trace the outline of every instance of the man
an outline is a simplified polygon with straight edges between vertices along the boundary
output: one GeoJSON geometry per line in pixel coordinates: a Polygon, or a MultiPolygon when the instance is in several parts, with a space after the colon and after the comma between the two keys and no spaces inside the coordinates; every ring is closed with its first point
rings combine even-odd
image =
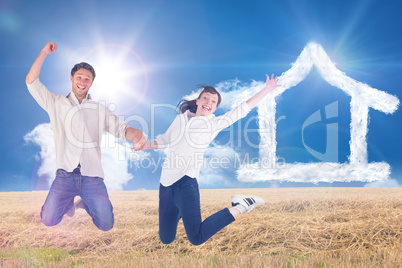
{"type": "Polygon", "coordinates": [[[81,197],[80,206],[85,209],[92,218],[94,223],[100,230],[107,231],[113,227],[114,221],[113,207],[110,201],[104,181],[104,174],[101,164],[101,151],[100,147],[102,132],[106,131],[119,138],[128,140],[133,142],[133,147],[139,147],[146,143],[146,139],[141,131],[130,127],[111,112],[103,105],[92,100],[88,92],[92,85],[96,73],[90,64],[83,62],[75,65],[71,71],[72,92],[64,96],[50,92],[39,80],[39,75],[46,56],[56,51],[58,45],[49,41],[42,50],[32,66],[26,78],[28,90],[41,107],[49,114],[51,124],[55,139],[57,173],[41,211],[42,222],[47,226],[52,226],[57,224],[61,221],[64,214],[74,215],[75,210],[74,199],[77,195],[81,197]]]}

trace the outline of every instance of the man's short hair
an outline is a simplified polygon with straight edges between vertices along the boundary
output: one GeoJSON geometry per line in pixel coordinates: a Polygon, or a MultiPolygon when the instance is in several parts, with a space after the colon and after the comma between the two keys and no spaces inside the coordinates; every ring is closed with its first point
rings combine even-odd
{"type": "Polygon", "coordinates": [[[89,64],[85,62],[83,62],[75,64],[71,71],[71,76],[75,76],[74,75],[78,70],[82,68],[87,70],[91,72],[93,76],[93,80],[94,80],[96,75],[95,72],[94,68],[89,64]]]}

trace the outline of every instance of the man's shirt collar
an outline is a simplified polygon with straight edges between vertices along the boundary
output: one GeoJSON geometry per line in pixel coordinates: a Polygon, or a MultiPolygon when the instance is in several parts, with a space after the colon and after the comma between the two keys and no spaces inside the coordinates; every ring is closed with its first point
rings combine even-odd
{"type": "MultiPolygon", "coordinates": [[[[77,104],[79,104],[79,102],[77,98],[73,92],[69,92],[66,96],[66,98],[70,98],[74,100],[73,101],[77,104]]],[[[92,100],[91,95],[89,93],[85,96],[87,97],[82,101],[88,100],[92,100]]]]}

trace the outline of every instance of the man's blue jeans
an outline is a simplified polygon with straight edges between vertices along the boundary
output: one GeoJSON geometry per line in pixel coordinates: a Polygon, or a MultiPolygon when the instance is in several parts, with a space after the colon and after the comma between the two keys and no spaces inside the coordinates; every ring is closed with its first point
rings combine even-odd
{"type": "Polygon", "coordinates": [[[186,233],[189,240],[192,244],[197,245],[202,244],[223,228],[234,221],[235,219],[227,208],[217,212],[207,218],[202,222],[200,206],[200,197],[197,179],[185,176],[171,186],[165,187],[161,184],[159,194],[159,235],[163,244],[168,244],[174,241],[179,220],[182,218],[186,233]]]}
{"type": "Polygon", "coordinates": [[[74,197],[78,195],[82,198],[84,208],[92,218],[94,223],[100,230],[107,231],[113,227],[114,219],[113,208],[108,195],[106,187],[102,178],[94,177],[82,176],[78,167],[72,172],[68,172],[62,169],[58,169],[56,173],[56,177],[50,189],[47,197],[41,211],[41,218],[43,223],[47,226],[53,226],[59,223],[62,219],[64,214],[70,210],[74,204],[74,197]]]}

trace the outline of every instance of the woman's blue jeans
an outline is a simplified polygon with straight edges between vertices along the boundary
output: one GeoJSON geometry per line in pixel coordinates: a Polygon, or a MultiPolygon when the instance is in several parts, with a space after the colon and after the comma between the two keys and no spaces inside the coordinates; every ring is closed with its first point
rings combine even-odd
{"type": "Polygon", "coordinates": [[[235,220],[233,216],[227,208],[217,212],[202,221],[200,207],[200,197],[197,179],[185,176],[171,186],[165,187],[161,184],[159,194],[159,235],[162,243],[167,244],[173,242],[176,236],[177,226],[180,218],[182,218],[186,233],[189,240],[192,244],[197,245],[202,244],[223,228],[235,220]]]}
{"type": "Polygon", "coordinates": [[[41,211],[41,218],[43,223],[47,226],[53,226],[58,224],[66,213],[71,209],[74,204],[74,197],[78,195],[82,198],[84,208],[92,218],[94,223],[100,230],[107,231],[113,227],[114,219],[113,208],[108,195],[106,187],[102,178],[98,177],[94,177],[82,176],[79,167],[72,172],[68,172],[62,169],[58,169],[56,173],[56,177],[50,189],[47,197],[41,211]]]}

